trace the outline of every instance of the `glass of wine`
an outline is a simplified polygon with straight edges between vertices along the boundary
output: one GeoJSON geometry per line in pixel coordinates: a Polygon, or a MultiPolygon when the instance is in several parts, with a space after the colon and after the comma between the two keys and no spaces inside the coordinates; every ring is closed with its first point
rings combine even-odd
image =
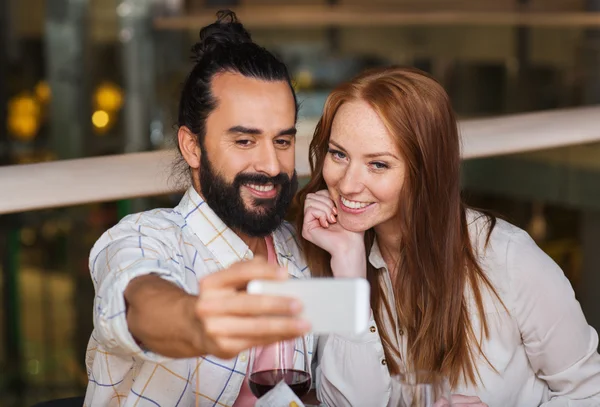
{"type": "Polygon", "coordinates": [[[448,380],[443,376],[437,373],[426,371],[414,371],[394,376],[392,379],[393,395],[395,400],[393,405],[397,407],[452,407],[450,386],[448,380]]]}
{"type": "Polygon", "coordinates": [[[267,346],[251,348],[248,369],[248,383],[251,391],[258,399],[283,380],[299,398],[304,397],[309,391],[311,387],[311,377],[306,338],[300,337],[294,340],[278,342],[267,346]]]}

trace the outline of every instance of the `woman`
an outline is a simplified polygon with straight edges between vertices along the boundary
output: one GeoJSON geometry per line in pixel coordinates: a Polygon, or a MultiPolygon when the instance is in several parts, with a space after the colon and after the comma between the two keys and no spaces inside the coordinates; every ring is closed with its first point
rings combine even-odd
{"type": "Polygon", "coordinates": [[[455,398],[455,404],[500,407],[600,406],[600,359],[597,333],[587,323],[567,279],[557,265],[541,251],[524,231],[489,215],[467,208],[460,196],[460,144],[456,120],[446,93],[436,81],[418,70],[393,67],[369,71],[335,89],[328,98],[310,147],[312,179],[298,195],[297,203],[305,208],[296,225],[303,230],[305,257],[314,276],[367,277],[372,287],[372,322],[368,332],[353,337],[334,335],[319,340],[317,377],[318,397],[330,406],[392,406],[393,394],[390,377],[408,368],[439,372],[449,378],[455,398]]]}

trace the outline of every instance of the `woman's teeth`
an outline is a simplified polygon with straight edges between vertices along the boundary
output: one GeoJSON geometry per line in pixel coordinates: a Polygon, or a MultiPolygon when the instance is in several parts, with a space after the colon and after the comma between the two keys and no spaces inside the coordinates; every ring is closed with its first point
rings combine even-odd
{"type": "Polygon", "coordinates": [[[348,200],[341,196],[341,200],[344,205],[349,208],[354,209],[361,209],[371,204],[369,203],[348,200]]]}

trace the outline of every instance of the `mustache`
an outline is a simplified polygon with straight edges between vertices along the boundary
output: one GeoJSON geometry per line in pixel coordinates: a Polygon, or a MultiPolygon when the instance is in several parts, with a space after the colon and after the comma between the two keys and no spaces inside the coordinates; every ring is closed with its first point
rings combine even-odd
{"type": "Polygon", "coordinates": [[[239,187],[244,184],[269,185],[267,184],[280,185],[290,184],[290,177],[284,173],[280,173],[274,177],[270,177],[264,174],[256,173],[244,173],[236,175],[233,184],[235,187],[239,187]]]}

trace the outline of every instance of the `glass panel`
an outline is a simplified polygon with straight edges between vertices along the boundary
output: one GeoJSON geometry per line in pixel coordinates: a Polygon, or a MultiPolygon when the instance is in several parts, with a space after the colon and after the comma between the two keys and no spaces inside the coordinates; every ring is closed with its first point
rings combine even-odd
{"type": "Polygon", "coordinates": [[[8,274],[17,278],[13,288],[6,286],[6,281],[2,279],[0,288],[5,294],[4,301],[16,301],[18,308],[10,310],[3,307],[1,314],[2,350],[6,345],[4,339],[8,334],[9,340],[16,341],[21,353],[9,355],[11,360],[1,360],[2,366],[17,362],[22,374],[22,383],[18,382],[17,371],[0,368],[0,382],[11,397],[6,405],[29,406],[38,401],[83,394],[87,385],[87,375],[84,362],[87,345],[93,326],[92,316],[94,289],[89,275],[88,260],[89,251],[100,235],[134,208],[139,210],[176,205],[181,195],[147,198],[142,200],[113,202],[8,215],[0,219],[5,226],[0,233],[2,261],[0,275],[4,276],[8,274]],[[5,323],[7,318],[18,318],[7,333],[5,323]]]}

